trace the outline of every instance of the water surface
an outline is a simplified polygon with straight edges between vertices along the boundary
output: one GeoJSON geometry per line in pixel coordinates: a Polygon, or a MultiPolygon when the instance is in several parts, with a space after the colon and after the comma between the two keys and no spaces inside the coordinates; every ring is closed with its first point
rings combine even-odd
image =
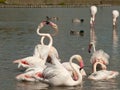
{"type": "MultiPolygon", "coordinates": [[[[50,87],[47,85],[40,82],[18,82],[15,78],[15,76],[23,72],[18,70],[16,65],[12,63],[12,61],[25,57],[33,55],[34,47],[39,43],[40,37],[36,34],[36,30],[38,25],[47,16],[53,17],[52,16],[60,17],[58,21],[53,21],[58,25],[59,29],[59,32],[57,36],[53,37],[54,41],[54,45],[58,51],[62,62],[67,61],[68,61],[70,57],[74,54],[79,54],[83,57],[85,64],[85,69],[88,75],[91,73],[91,67],[90,60],[91,54],[87,51],[90,38],[90,27],[89,23],[90,19],[90,14],[89,7],[82,7],[80,8],[0,8],[0,62],[0,85],[1,89],[0,90],[38,90],[42,89],[57,90],[70,90],[74,89],[79,90],[119,90],[120,88],[120,78],[118,75],[117,79],[110,80],[104,81],[91,81],[87,79],[87,77],[83,80],[83,84],[81,86],[71,87],[50,87]],[[74,35],[70,35],[70,30],[81,31],[79,30],[84,30],[84,36],[74,35]],[[80,18],[84,19],[84,23],[82,24],[76,24],[72,23],[72,18],[80,18]]],[[[113,7],[98,7],[98,12],[96,17],[95,30],[96,35],[97,39],[97,44],[96,49],[102,49],[110,55],[110,62],[108,68],[111,70],[115,70],[120,72],[119,59],[120,61],[120,40],[119,42],[120,34],[120,20],[118,17],[118,23],[117,27],[116,32],[113,32],[112,23],[112,9],[116,9],[120,11],[120,7],[115,6],[113,7]]],[[[51,28],[47,27],[42,30],[42,31],[51,33],[52,32],[51,28]]]]}

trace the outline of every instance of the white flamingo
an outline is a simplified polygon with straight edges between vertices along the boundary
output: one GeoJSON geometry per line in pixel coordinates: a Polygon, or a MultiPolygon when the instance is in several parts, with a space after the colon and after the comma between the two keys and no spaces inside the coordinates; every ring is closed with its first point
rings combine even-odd
{"type": "Polygon", "coordinates": [[[73,66],[72,60],[75,59],[79,61],[80,62],[82,61],[82,57],[79,55],[75,55],[70,58],[70,65],[72,68],[72,72],[73,76],[72,77],[68,70],[64,67],[63,66],[57,59],[54,55],[51,55],[52,59],[52,63],[54,64],[50,65],[49,65],[44,69],[43,74],[44,79],[42,81],[51,85],[56,86],[74,86],[78,85],[82,83],[82,76],[80,72],[79,71],[80,67],[78,70],[77,68],[73,66]]]}
{"type": "MultiPolygon", "coordinates": [[[[57,50],[52,46],[53,41],[51,36],[49,34],[41,33],[39,31],[46,23],[47,25],[47,23],[48,22],[44,21],[42,22],[41,22],[37,29],[37,34],[43,37],[41,39],[41,44],[36,45],[35,48],[33,56],[31,56],[17,60],[14,60],[13,63],[17,63],[18,64],[18,68],[22,68],[21,67],[26,69],[27,68],[35,66],[41,64],[42,66],[42,61],[44,66],[44,62],[45,63],[49,53],[52,51],[50,50],[54,50],[54,55],[55,53],[58,58],[59,58],[57,50]],[[49,45],[45,45],[44,42],[43,43],[45,37],[48,37],[50,40],[49,45]]],[[[52,26],[57,33],[58,28],[57,25],[51,22],[49,22],[48,25],[49,23],[51,27],[52,26]]],[[[56,34],[55,32],[54,36],[56,34]]]]}
{"type": "Polygon", "coordinates": [[[52,39],[50,35],[51,34],[45,34],[46,36],[50,38],[50,42],[49,45],[45,45],[39,44],[35,46],[35,48],[33,56],[31,56],[17,60],[13,61],[13,63],[18,63],[18,68],[22,68],[21,67],[26,69],[27,68],[36,66],[40,65],[43,66],[46,61],[47,58],[51,47],[52,45],[52,39]]]}
{"type": "MultiPolygon", "coordinates": [[[[37,57],[39,58],[35,60],[35,59],[29,61],[29,62],[33,61],[32,65],[33,63],[34,66],[33,67],[29,66],[28,70],[27,68],[25,72],[16,76],[16,79],[20,81],[38,81],[38,80],[43,78],[42,75],[42,73],[45,67],[46,67],[45,62],[46,64],[46,60],[38,60],[41,58],[37,57]]],[[[51,53],[55,55],[58,61],[59,60],[60,61],[58,54],[58,53],[55,47],[51,46],[48,57],[50,58],[47,58],[47,62],[50,62],[51,64],[51,55],[50,57],[51,53]]],[[[43,39],[46,37],[42,37],[44,38],[41,38],[41,41],[42,45],[45,45],[43,41],[43,39]]],[[[40,49],[39,48],[39,45],[37,45],[38,47],[38,49],[37,49],[36,48],[36,52],[39,52],[37,50],[38,50],[42,50],[40,49]]],[[[37,54],[34,55],[39,56],[37,54]]],[[[41,44],[40,47],[41,48],[41,44]]]]}
{"type": "Polygon", "coordinates": [[[93,27],[95,22],[95,18],[97,11],[97,7],[95,6],[91,6],[90,8],[91,16],[90,23],[91,27],[93,27]]]}
{"type": "Polygon", "coordinates": [[[107,70],[103,70],[97,71],[96,69],[98,64],[101,64],[103,66],[105,65],[100,62],[96,62],[93,67],[94,67],[94,72],[87,78],[89,79],[98,81],[96,80],[106,80],[110,79],[115,78],[119,75],[119,72],[115,71],[107,70]]]}
{"type": "Polygon", "coordinates": [[[44,68],[40,66],[36,66],[38,67],[29,68],[23,73],[16,76],[16,79],[19,81],[33,81],[31,82],[36,81],[40,81],[38,79],[34,78],[35,76],[41,78],[43,78],[42,73],[44,69],[44,68]],[[33,78],[33,76],[34,76],[34,77],[33,78]]]}
{"type": "MultiPolygon", "coordinates": [[[[101,49],[100,50],[96,50],[95,47],[95,45],[92,41],[89,46],[89,50],[91,50],[91,47],[93,47],[94,52],[93,53],[90,60],[91,64],[94,66],[94,63],[99,62],[100,62],[97,67],[99,69],[107,69],[106,65],[110,64],[109,63],[109,59],[108,61],[109,57],[109,55],[101,49]],[[103,64],[104,64],[104,65],[103,66],[103,64]]],[[[93,73],[94,71],[94,67],[93,68],[93,73]]],[[[92,51],[88,51],[90,52],[92,51]]]]}
{"type": "Polygon", "coordinates": [[[88,79],[97,80],[105,80],[113,78],[117,78],[116,77],[119,73],[120,72],[107,70],[106,64],[107,66],[109,64],[109,60],[107,59],[109,59],[109,55],[102,50],[98,50],[96,51],[95,51],[91,57],[90,61],[91,61],[93,68],[93,73],[90,75],[89,75],[88,79]]]}
{"type": "Polygon", "coordinates": [[[119,11],[118,10],[114,10],[112,11],[113,19],[113,27],[116,27],[118,16],[119,18],[119,11]]]}
{"type": "Polygon", "coordinates": [[[39,31],[44,25],[48,23],[49,24],[55,29],[55,27],[57,31],[57,27],[56,24],[55,24],[51,22],[44,21],[38,26],[37,33],[38,35],[42,36],[41,40],[41,44],[36,45],[34,52],[34,55],[26,58],[20,59],[22,60],[15,60],[14,63],[19,63],[18,67],[22,67],[21,66],[25,68],[29,68],[22,74],[20,74],[16,76],[16,79],[20,81],[36,81],[38,80],[33,77],[37,77],[42,78],[42,72],[45,67],[46,67],[45,62],[46,64],[46,59],[49,60],[49,63],[51,59],[49,55],[52,51],[52,55],[53,53],[59,61],[60,60],[59,57],[58,53],[55,47],[52,46],[53,42],[53,40],[50,34],[40,33],[39,31]],[[48,45],[45,45],[44,42],[45,37],[48,37],[50,40],[48,45]]]}

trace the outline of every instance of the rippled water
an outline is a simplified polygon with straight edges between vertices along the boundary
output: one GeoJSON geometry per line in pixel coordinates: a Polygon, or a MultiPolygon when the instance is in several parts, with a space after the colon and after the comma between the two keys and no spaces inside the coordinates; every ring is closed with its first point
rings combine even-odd
{"type": "MultiPolygon", "coordinates": [[[[74,54],[79,54],[83,57],[85,64],[85,69],[88,75],[91,73],[91,67],[90,60],[91,54],[87,51],[90,38],[90,28],[89,24],[90,18],[90,14],[89,7],[83,7],[79,8],[0,8],[0,90],[38,90],[42,89],[57,90],[73,90],[71,89],[80,90],[119,90],[120,88],[120,76],[117,77],[117,79],[110,80],[104,81],[91,81],[87,79],[87,77],[83,80],[83,84],[81,86],[71,87],[50,87],[47,85],[40,82],[18,82],[15,78],[15,76],[23,72],[17,69],[17,65],[13,64],[12,62],[13,60],[29,56],[33,54],[34,49],[35,45],[39,43],[39,41],[40,37],[36,34],[36,30],[38,25],[41,21],[45,19],[46,16],[51,16],[49,17],[55,16],[59,18],[59,20],[58,21],[54,21],[57,25],[58,23],[59,31],[59,32],[57,36],[53,37],[54,41],[54,45],[58,51],[61,58],[63,62],[68,61],[70,57],[74,54]],[[84,30],[84,36],[74,35],[70,35],[70,30],[81,31],[79,30],[84,30]],[[84,19],[84,23],[82,24],[76,24],[72,23],[72,18],[80,18],[84,19]]],[[[96,17],[95,30],[96,35],[97,39],[97,44],[96,48],[98,49],[102,49],[110,55],[110,63],[108,67],[111,70],[115,70],[120,72],[120,65],[119,67],[120,59],[120,40],[119,42],[120,34],[120,19],[118,18],[117,32],[113,32],[112,23],[112,10],[117,8],[120,12],[120,7],[115,6],[113,7],[98,7],[98,12],[96,17]]],[[[51,28],[47,27],[42,30],[45,32],[52,32],[51,28]]]]}

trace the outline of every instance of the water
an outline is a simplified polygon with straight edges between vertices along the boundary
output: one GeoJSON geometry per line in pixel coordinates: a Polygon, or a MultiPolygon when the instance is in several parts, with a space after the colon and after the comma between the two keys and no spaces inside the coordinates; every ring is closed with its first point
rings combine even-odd
{"type": "MultiPolygon", "coordinates": [[[[40,37],[36,34],[36,30],[38,25],[41,21],[45,19],[46,16],[50,16],[50,17],[54,16],[59,17],[59,21],[54,21],[57,25],[58,23],[59,31],[59,32],[57,36],[53,37],[54,41],[54,45],[58,51],[61,59],[62,59],[62,62],[67,61],[68,61],[70,57],[74,54],[79,54],[83,57],[85,64],[85,69],[88,75],[91,73],[91,67],[90,60],[91,54],[87,51],[90,38],[90,28],[89,24],[90,18],[90,14],[89,7],[83,7],[79,8],[0,8],[0,90],[38,90],[42,89],[57,90],[73,90],[71,89],[78,90],[119,90],[120,88],[120,76],[117,77],[117,79],[95,82],[97,81],[91,81],[86,78],[83,80],[83,84],[81,86],[71,87],[50,87],[40,82],[18,82],[15,78],[15,76],[23,72],[17,69],[17,65],[13,64],[12,62],[17,59],[29,56],[33,54],[34,49],[35,45],[39,43],[40,37]],[[84,36],[74,35],[70,35],[70,30],[81,31],[79,30],[84,30],[84,36]],[[73,24],[72,21],[73,18],[80,18],[84,19],[84,23],[82,24],[73,24]]],[[[112,23],[112,9],[116,9],[120,11],[120,7],[119,6],[116,6],[112,7],[99,7],[98,10],[97,17],[96,15],[95,31],[97,39],[97,44],[96,48],[98,49],[102,49],[110,55],[110,63],[108,67],[111,70],[115,70],[120,72],[120,68],[119,64],[120,56],[119,57],[120,51],[120,40],[119,42],[120,34],[120,30],[119,32],[120,24],[120,19],[118,18],[117,32],[113,32],[112,23]],[[118,34],[113,34],[113,33],[117,33],[118,34]]],[[[52,33],[52,28],[48,27],[47,28],[43,28],[42,32],[47,32],[52,33]]]]}

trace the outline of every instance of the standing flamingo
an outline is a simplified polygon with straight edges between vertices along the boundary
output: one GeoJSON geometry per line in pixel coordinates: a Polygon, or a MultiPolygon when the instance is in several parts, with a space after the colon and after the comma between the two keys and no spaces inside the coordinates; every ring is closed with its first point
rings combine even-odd
{"type": "Polygon", "coordinates": [[[113,27],[116,27],[117,21],[117,19],[119,15],[119,11],[118,10],[114,10],[112,11],[113,19],[113,27]]]}
{"type": "Polygon", "coordinates": [[[97,7],[95,6],[91,6],[90,8],[91,16],[90,23],[91,27],[93,27],[95,22],[95,18],[97,11],[97,7]]]}

